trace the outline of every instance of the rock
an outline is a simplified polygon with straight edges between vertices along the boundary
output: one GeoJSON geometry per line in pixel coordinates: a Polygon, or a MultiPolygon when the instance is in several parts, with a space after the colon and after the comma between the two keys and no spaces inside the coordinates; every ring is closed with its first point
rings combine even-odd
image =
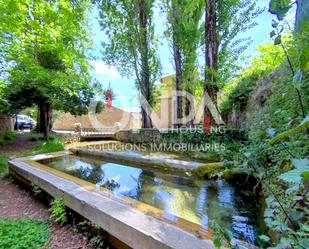
{"type": "Polygon", "coordinates": [[[205,152],[207,153],[199,152],[196,152],[192,153],[192,158],[197,159],[206,160],[204,161],[213,162],[219,162],[220,160],[220,155],[216,154],[218,153],[212,152],[205,152]]]}
{"type": "Polygon", "coordinates": [[[198,177],[203,178],[210,178],[212,174],[221,172],[224,168],[223,169],[224,164],[220,162],[218,163],[208,163],[193,170],[192,169],[192,174],[198,177]]]}
{"type": "Polygon", "coordinates": [[[221,177],[231,183],[236,187],[239,189],[244,190],[243,192],[247,195],[248,195],[248,191],[251,192],[258,193],[259,191],[260,185],[257,179],[252,175],[247,172],[243,171],[240,169],[232,169],[230,170],[225,170],[222,175],[221,177]]]}

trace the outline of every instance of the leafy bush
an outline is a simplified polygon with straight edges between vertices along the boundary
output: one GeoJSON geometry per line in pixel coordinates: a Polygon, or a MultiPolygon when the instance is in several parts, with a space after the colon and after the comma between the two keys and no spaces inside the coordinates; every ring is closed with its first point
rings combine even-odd
{"type": "MultiPolygon", "coordinates": [[[[221,227],[216,221],[212,220],[210,220],[209,225],[210,228],[214,234],[213,238],[212,239],[214,244],[216,248],[221,248],[224,244],[228,244],[230,248],[233,248],[233,246],[231,243],[233,236],[232,232],[226,229],[221,227]]],[[[239,247],[234,247],[237,248],[239,247]]]]}
{"type": "Polygon", "coordinates": [[[28,141],[36,141],[43,140],[44,138],[43,134],[41,133],[32,132],[27,138],[28,141]]]}
{"type": "Polygon", "coordinates": [[[38,154],[41,154],[55,152],[64,150],[64,144],[61,140],[56,137],[51,137],[46,141],[40,141],[39,145],[34,149],[30,151],[25,152],[23,155],[26,156],[38,154]]]}
{"type": "Polygon", "coordinates": [[[308,76],[309,72],[309,46],[302,46],[309,43],[308,33],[304,36],[306,41],[296,49],[297,40],[287,46],[288,58],[291,64],[284,75],[272,83],[274,87],[271,94],[267,98],[264,106],[258,110],[250,114],[248,119],[248,143],[234,159],[235,165],[239,165],[245,170],[254,175],[260,182],[264,193],[267,198],[264,219],[268,229],[268,234],[260,235],[261,247],[277,246],[273,248],[309,248],[308,234],[309,228],[306,224],[308,212],[308,181],[309,163],[308,159],[309,151],[307,124],[305,116],[308,112],[309,92],[308,76]]]}
{"type": "Polygon", "coordinates": [[[31,184],[32,188],[32,192],[34,196],[36,196],[42,193],[42,192],[41,188],[37,185],[33,183],[31,184]]]}
{"type": "Polygon", "coordinates": [[[185,129],[178,132],[171,129],[166,133],[161,133],[162,142],[171,143],[178,143],[182,142],[183,143],[201,145],[206,143],[219,142],[225,143],[234,142],[243,142],[247,140],[247,135],[245,130],[235,129],[224,129],[221,131],[215,132],[217,131],[210,132],[208,135],[201,130],[189,130],[185,129]]]}
{"type": "Polygon", "coordinates": [[[11,220],[7,218],[0,218],[0,248],[11,249],[36,249],[42,247],[48,241],[49,235],[49,227],[45,222],[37,220],[11,220]]]}
{"type": "Polygon", "coordinates": [[[39,146],[38,151],[37,149],[38,154],[45,153],[55,152],[59,151],[64,150],[64,143],[61,141],[57,139],[52,139],[54,140],[49,140],[45,142],[44,142],[39,146]]]}
{"type": "Polygon", "coordinates": [[[270,44],[265,44],[258,47],[259,54],[253,59],[251,66],[246,69],[234,80],[228,83],[225,88],[225,97],[220,105],[220,110],[222,111],[223,115],[230,112],[234,107],[238,110],[242,110],[242,108],[246,106],[247,100],[251,92],[256,88],[256,84],[259,78],[267,75],[277,68],[284,60],[284,52],[281,47],[270,44]]]}
{"type": "Polygon", "coordinates": [[[7,167],[8,157],[4,155],[0,155],[0,173],[3,173],[7,171],[7,167]]]}
{"type": "Polygon", "coordinates": [[[67,221],[67,216],[66,209],[63,198],[56,198],[51,202],[51,206],[49,210],[51,213],[51,218],[52,218],[61,225],[65,224],[67,221]]]}
{"type": "Polygon", "coordinates": [[[16,137],[17,133],[9,130],[7,130],[3,136],[0,136],[0,145],[3,145],[12,140],[16,137]]]}
{"type": "Polygon", "coordinates": [[[8,141],[12,140],[16,137],[17,133],[9,130],[5,133],[4,138],[4,139],[8,141]]]}
{"type": "Polygon", "coordinates": [[[171,130],[167,133],[161,133],[161,143],[170,144],[184,144],[188,145],[188,151],[182,151],[182,153],[186,153],[190,158],[200,159],[208,161],[219,161],[223,160],[227,161],[231,160],[234,156],[247,141],[247,131],[238,129],[223,129],[219,132],[214,131],[207,134],[200,130],[190,130],[184,129],[179,132],[171,130]],[[197,146],[192,150],[191,146],[197,146]],[[194,149],[198,150],[198,154],[195,150],[194,149]]]}

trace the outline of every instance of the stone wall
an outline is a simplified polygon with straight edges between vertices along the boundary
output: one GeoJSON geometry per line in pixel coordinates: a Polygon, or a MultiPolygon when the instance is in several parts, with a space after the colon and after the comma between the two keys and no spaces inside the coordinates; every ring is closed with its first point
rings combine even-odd
{"type": "Polygon", "coordinates": [[[122,142],[135,143],[147,143],[156,142],[160,141],[161,137],[159,130],[155,129],[140,129],[136,130],[121,130],[115,133],[115,139],[122,142]]]}
{"type": "Polygon", "coordinates": [[[287,70],[288,70],[284,64],[279,66],[275,71],[266,76],[259,79],[256,84],[256,88],[249,94],[247,102],[239,108],[233,108],[231,112],[226,116],[225,120],[228,126],[235,128],[244,129],[248,128],[248,122],[252,113],[259,110],[265,106],[266,100],[278,86],[278,79],[286,74],[287,70]]]}
{"type": "Polygon", "coordinates": [[[11,116],[6,116],[2,115],[1,117],[0,115],[0,135],[4,134],[7,130],[8,130],[12,131],[14,128],[14,118],[10,117],[11,116]]]}

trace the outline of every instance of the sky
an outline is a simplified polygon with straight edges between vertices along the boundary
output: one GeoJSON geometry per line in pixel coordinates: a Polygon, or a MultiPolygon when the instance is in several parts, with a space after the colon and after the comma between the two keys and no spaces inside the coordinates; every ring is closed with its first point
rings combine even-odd
{"type": "MultiPolygon", "coordinates": [[[[106,40],[107,38],[103,31],[100,31],[98,11],[97,9],[93,9],[90,17],[93,33],[92,33],[94,43],[93,50],[94,59],[91,63],[94,69],[94,75],[103,87],[106,90],[110,84],[115,96],[115,100],[113,101],[113,105],[128,111],[138,111],[139,109],[138,97],[134,78],[128,78],[122,77],[115,67],[108,67],[102,60],[102,41],[106,40]]],[[[270,41],[269,35],[272,30],[271,23],[276,17],[268,12],[268,8],[269,0],[260,0],[258,5],[262,8],[264,7],[267,9],[254,20],[259,24],[238,37],[246,37],[250,36],[252,40],[251,44],[245,52],[245,57],[251,57],[256,53],[256,49],[258,45],[266,43],[270,41]]],[[[174,73],[172,61],[172,54],[168,42],[164,39],[160,39],[162,41],[158,48],[158,55],[160,59],[162,67],[162,75],[166,75],[174,73]]],[[[155,26],[155,34],[161,36],[166,28],[164,15],[163,17],[157,7],[154,14],[155,26]]],[[[293,18],[294,13],[291,9],[290,18],[293,18]]]]}

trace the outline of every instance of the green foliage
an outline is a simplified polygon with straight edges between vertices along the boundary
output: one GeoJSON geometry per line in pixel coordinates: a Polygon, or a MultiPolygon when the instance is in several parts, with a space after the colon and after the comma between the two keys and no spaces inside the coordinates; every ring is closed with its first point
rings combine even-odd
{"type": "Polygon", "coordinates": [[[16,137],[17,133],[13,131],[8,130],[4,135],[3,138],[4,136],[4,140],[10,141],[14,139],[16,137]]]}
{"type": "Polygon", "coordinates": [[[100,4],[100,24],[109,39],[103,43],[103,60],[107,63],[116,67],[121,74],[128,76],[135,76],[137,88],[146,99],[151,106],[154,101],[153,96],[154,84],[158,77],[160,69],[160,65],[159,60],[156,54],[157,44],[157,40],[154,34],[154,25],[153,16],[154,0],[137,1],[123,0],[119,1],[111,0],[102,0],[100,4]],[[141,19],[137,16],[143,16],[143,22],[141,19]]]}
{"type": "Polygon", "coordinates": [[[42,140],[44,139],[44,135],[40,133],[35,132],[31,132],[31,133],[32,134],[28,135],[27,140],[30,141],[37,141],[42,140]]]}
{"type": "Polygon", "coordinates": [[[237,155],[241,148],[246,144],[247,140],[247,133],[245,130],[235,129],[223,129],[220,131],[216,131],[214,130],[207,134],[201,128],[193,130],[186,129],[178,131],[171,129],[166,133],[161,133],[161,143],[165,144],[164,143],[172,145],[175,144],[185,144],[191,146],[196,147],[199,153],[194,153],[197,151],[192,151],[188,146],[188,151],[183,153],[187,153],[189,157],[205,160],[212,161],[212,160],[219,161],[229,161],[237,155]]]}
{"type": "Polygon", "coordinates": [[[56,137],[51,137],[46,141],[40,141],[38,145],[33,150],[25,152],[23,155],[26,156],[38,154],[41,154],[55,152],[64,150],[64,142],[58,138],[56,137]]]}
{"type": "Polygon", "coordinates": [[[193,170],[192,171],[193,174],[200,178],[210,178],[211,176],[211,174],[215,174],[220,172],[224,170],[224,165],[221,163],[210,163],[199,167],[193,170]]]}
{"type": "Polygon", "coordinates": [[[64,150],[64,143],[61,141],[57,139],[49,139],[49,140],[44,142],[40,145],[39,145],[35,151],[35,154],[39,154],[46,153],[55,152],[59,151],[64,150]]]}
{"type": "Polygon", "coordinates": [[[292,6],[291,1],[289,0],[271,0],[270,3],[270,7],[269,11],[273,14],[277,15],[277,18],[280,20],[282,20],[285,16],[289,10],[292,6]]]}
{"type": "Polygon", "coordinates": [[[5,98],[8,102],[3,111],[7,112],[18,110],[45,102],[49,103],[56,109],[62,110],[76,114],[85,113],[90,100],[94,94],[91,82],[88,48],[90,44],[88,37],[86,12],[89,7],[89,1],[84,0],[78,1],[67,1],[63,0],[51,1],[40,0],[36,1],[25,0],[27,1],[1,1],[0,8],[1,15],[0,20],[1,56],[6,63],[2,71],[5,76],[5,98]]]}
{"type": "MultiPolygon", "coordinates": [[[[37,120],[37,116],[38,112],[37,108],[33,106],[34,107],[31,107],[27,108],[23,110],[18,114],[22,114],[28,116],[34,120],[37,120]]],[[[54,114],[53,112],[53,116],[54,118],[54,114]]]]}
{"type": "Polygon", "coordinates": [[[282,71],[277,79],[272,82],[273,89],[262,107],[248,115],[248,127],[250,127],[248,134],[249,142],[246,147],[242,149],[243,159],[240,155],[235,160],[240,167],[256,177],[261,184],[264,194],[268,197],[266,202],[267,206],[264,215],[268,231],[261,239],[264,247],[269,246],[276,246],[272,248],[307,248],[308,234],[306,224],[306,213],[308,209],[308,159],[309,151],[307,127],[307,120],[304,114],[308,113],[309,93],[308,76],[308,69],[303,67],[308,63],[303,58],[307,58],[307,51],[308,37],[301,35],[290,40],[278,44],[277,48],[286,50],[286,61],[282,66],[282,71]]]}
{"type": "Polygon", "coordinates": [[[5,173],[7,172],[7,168],[8,164],[7,165],[8,161],[8,157],[4,155],[1,155],[0,153],[0,174],[5,173]]]}
{"type": "Polygon", "coordinates": [[[34,249],[41,248],[47,243],[49,236],[50,232],[48,226],[45,222],[37,220],[11,220],[7,218],[0,218],[0,248],[13,249],[34,249]]]}
{"type": "Polygon", "coordinates": [[[3,145],[14,139],[16,137],[17,133],[9,130],[8,130],[3,134],[5,135],[0,136],[0,145],[3,145]]]}
{"type": "Polygon", "coordinates": [[[288,138],[288,137],[296,134],[302,131],[304,131],[308,129],[309,127],[309,116],[307,116],[299,125],[288,130],[284,132],[279,134],[270,140],[271,145],[272,144],[277,141],[280,140],[282,140],[288,138]]]}
{"type": "Polygon", "coordinates": [[[51,213],[51,218],[52,218],[61,225],[64,225],[67,221],[67,216],[66,209],[63,198],[56,198],[51,202],[51,206],[49,210],[51,213]]]}
{"type": "Polygon", "coordinates": [[[32,187],[32,191],[34,195],[35,196],[39,195],[41,192],[42,194],[42,192],[41,188],[37,185],[32,183],[31,185],[32,187]]]}
{"type": "Polygon", "coordinates": [[[202,128],[198,129],[194,129],[190,130],[191,129],[176,130],[170,129],[165,133],[161,133],[162,142],[171,143],[178,143],[182,142],[188,144],[201,145],[207,143],[218,142],[245,142],[247,138],[246,130],[234,129],[223,129],[220,131],[213,130],[206,134],[202,128]]]}
{"type": "Polygon", "coordinates": [[[202,37],[202,27],[200,22],[204,9],[204,0],[187,0],[183,1],[175,0],[164,0],[163,5],[161,9],[166,12],[168,23],[165,33],[171,43],[171,47],[179,50],[179,56],[174,49],[174,57],[179,60],[181,71],[182,89],[193,93],[196,87],[200,86],[199,78],[197,77],[198,73],[196,69],[198,67],[197,60],[197,49],[202,37]]]}
{"type": "Polygon", "coordinates": [[[218,153],[212,152],[208,152],[204,153],[199,151],[198,152],[194,152],[190,153],[191,158],[204,160],[210,162],[219,162],[220,160],[220,155],[218,153]]]}
{"type": "Polygon", "coordinates": [[[223,114],[230,113],[234,107],[235,108],[241,111],[246,106],[249,95],[254,90],[259,79],[260,78],[267,75],[277,68],[284,60],[284,52],[282,48],[271,44],[265,44],[258,47],[259,54],[255,56],[250,67],[246,68],[236,79],[228,83],[225,87],[225,96],[220,105],[220,108],[223,114]]]}
{"type": "Polygon", "coordinates": [[[293,159],[292,162],[293,166],[294,164],[295,169],[293,169],[282,174],[278,177],[279,179],[289,183],[292,184],[296,184],[298,185],[302,183],[303,178],[303,174],[309,172],[309,159],[305,158],[307,159],[293,159]]]}
{"type": "Polygon", "coordinates": [[[232,232],[226,229],[221,227],[216,221],[212,220],[209,223],[209,228],[214,232],[213,241],[216,248],[221,248],[224,244],[228,244],[229,247],[233,248],[233,246],[231,243],[231,242],[233,238],[232,232]]]}
{"type": "Polygon", "coordinates": [[[292,8],[293,4],[297,4],[297,9],[295,17],[295,29],[296,33],[301,33],[302,31],[307,29],[307,27],[309,19],[309,2],[306,0],[291,1],[289,0],[270,0],[270,5],[269,12],[276,15],[279,21],[280,20],[284,20],[288,11],[292,8]]]}
{"type": "Polygon", "coordinates": [[[217,35],[219,44],[218,63],[219,68],[216,74],[219,82],[219,88],[225,85],[226,81],[230,80],[240,68],[238,63],[236,63],[241,57],[240,55],[245,51],[251,42],[251,37],[244,37],[238,38],[239,33],[243,33],[257,25],[255,18],[265,10],[258,8],[256,0],[228,0],[226,1],[216,1],[217,7],[217,35]]]}
{"type": "Polygon", "coordinates": [[[74,231],[77,232],[81,233],[89,239],[92,244],[100,248],[105,246],[104,245],[106,244],[106,239],[104,235],[102,236],[101,230],[100,226],[94,223],[87,220],[82,220],[84,221],[79,222],[76,224],[74,224],[74,231]]]}

